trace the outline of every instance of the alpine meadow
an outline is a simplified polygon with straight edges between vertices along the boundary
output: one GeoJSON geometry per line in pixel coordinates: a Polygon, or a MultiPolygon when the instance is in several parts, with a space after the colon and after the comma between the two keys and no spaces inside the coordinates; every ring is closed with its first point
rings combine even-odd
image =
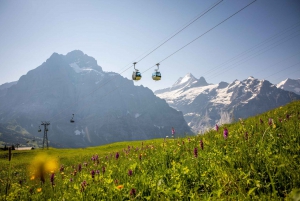
{"type": "Polygon", "coordinates": [[[294,102],[254,117],[236,120],[231,124],[222,125],[196,136],[174,137],[142,141],[121,142],[95,147],[72,149],[58,149],[22,151],[1,151],[0,193],[2,200],[300,200],[300,194],[300,159],[299,155],[300,147],[300,101],[294,102]]]}

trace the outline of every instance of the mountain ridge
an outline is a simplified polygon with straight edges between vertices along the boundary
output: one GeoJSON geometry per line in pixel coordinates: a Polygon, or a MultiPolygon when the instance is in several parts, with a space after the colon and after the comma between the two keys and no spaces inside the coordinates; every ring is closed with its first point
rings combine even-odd
{"type": "Polygon", "coordinates": [[[216,124],[230,123],[233,118],[244,118],[255,115],[285,104],[296,99],[300,99],[300,96],[294,93],[279,89],[273,84],[266,80],[258,80],[251,76],[246,79],[241,81],[235,80],[231,83],[221,82],[218,84],[209,84],[205,86],[197,86],[193,85],[185,86],[172,90],[172,88],[166,88],[169,90],[158,90],[154,92],[158,97],[166,100],[169,105],[177,110],[182,111],[188,124],[193,130],[194,132],[199,131],[203,131],[212,127],[216,124]]]}

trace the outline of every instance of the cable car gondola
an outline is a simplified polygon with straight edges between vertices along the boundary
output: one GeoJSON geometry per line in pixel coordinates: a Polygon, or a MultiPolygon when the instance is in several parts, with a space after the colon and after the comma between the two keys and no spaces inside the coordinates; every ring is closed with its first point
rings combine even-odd
{"type": "Polygon", "coordinates": [[[38,133],[39,132],[41,132],[41,129],[39,125],[38,133]]]}
{"type": "Polygon", "coordinates": [[[74,123],[75,122],[73,118],[74,118],[74,114],[72,114],[72,119],[71,117],[70,123],[74,123]]]}
{"type": "Polygon", "coordinates": [[[156,81],[162,80],[161,79],[161,73],[159,71],[159,65],[161,64],[158,63],[156,64],[158,68],[155,70],[156,71],[152,73],[152,79],[156,81]]]}
{"type": "Polygon", "coordinates": [[[135,69],[135,65],[137,62],[132,63],[134,64],[134,67],[135,71],[133,71],[132,78],[135,82],[136,81],[140,80],[142,76],[138,69],[135,69]]]}

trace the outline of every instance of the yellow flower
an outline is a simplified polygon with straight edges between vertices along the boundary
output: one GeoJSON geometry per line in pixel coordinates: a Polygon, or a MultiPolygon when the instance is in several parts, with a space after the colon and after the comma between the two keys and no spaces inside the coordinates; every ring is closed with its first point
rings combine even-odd
{"type": "Polygon", "coordinates": [[[58,163],[56,159],[45,154],[40,154],[35,157],[31,163],[29,169],[33,174],[31,178],[29,179],[33,180],[36,179],[40,179],[43,183],[45,180],[45,178],[47,174],[53,172],[58,169],[58,163]]]}
{"type": "Polygon", "coordinates": [[[116,188],[119,190],[123,189],[124,185],[118,185],[116,188]]]}
{"type": "Polygon", "coordinates": [[[42,188],[38,188],[37,191],[37,192],[41,192],[42,190],[42,188]]]}

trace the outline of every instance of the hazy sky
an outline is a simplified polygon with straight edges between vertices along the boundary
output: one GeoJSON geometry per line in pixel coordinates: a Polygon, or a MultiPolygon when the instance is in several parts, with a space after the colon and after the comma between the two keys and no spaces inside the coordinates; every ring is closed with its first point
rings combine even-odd
{"type": "MultiPolygon", "coordinates": [[[[0,84],[17,80],[23,75],[42,64],[54,52],[64,55],[73,50],[78,49],[95,58],[104,71],[120,72],[143,55],[152,50],[171,36],[218,0],[104,0],[87,1],[65,0],[46,0],[42,1],[34,0],[0,0],[0,84]]],[[[179,78],[190,72],[196,77],[204,76],[209,83],[218,83],[222,81],[231,82],[236,79],[242,80],[252,75],[260,79],[266,79],[275,84],[286,78],[300,78],[300,0],[259,0],[227,21],[161,63],[160,70],[162,74],[162,80],[158,82],[152,81],[151,75],[154,68],[144,73],[142,79],[137,83],[154,90],[169,87],[179,78]]],[[[164,59],[191,41],[219,23],[252,1],[253,0],[225,0],[216,7],[139,63],[135,66],[142,72],[164,59]]],[[[132,68],[121,75],[131,79],[132,68]]]]}

